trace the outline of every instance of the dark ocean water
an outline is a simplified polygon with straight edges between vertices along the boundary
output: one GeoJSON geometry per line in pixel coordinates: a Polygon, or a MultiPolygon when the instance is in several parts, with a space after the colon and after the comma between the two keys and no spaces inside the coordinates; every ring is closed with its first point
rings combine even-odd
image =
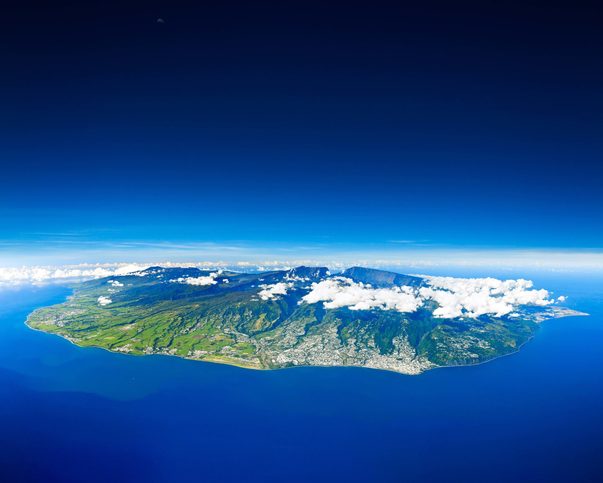
{"type": "Polygon", "coordinates": [[[534,339],[517,354],[474,367],[440,369],[415,377],[373,370],[348,368],[299,368],[277,371],[256,371],[158,356],[136,357],[77,347],[60,338],[28,329],[23,321],[34,307],[62,301],[69,290],[57,287],[0,290],[0,481],[149,481],[450,481],[471,482],[508,481],[603,481],[603,284],[600,277],[559,277],[543,280],[540,285],[570,296],[569,305],[592,315],[547,321],[534,339]]]}

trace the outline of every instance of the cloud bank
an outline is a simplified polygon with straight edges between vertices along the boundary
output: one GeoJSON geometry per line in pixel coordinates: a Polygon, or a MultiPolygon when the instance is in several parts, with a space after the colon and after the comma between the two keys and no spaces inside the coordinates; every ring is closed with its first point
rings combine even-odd
{"type": "MultiPolygon", "coordinates": [[[[33,284],[37,285],[56,282],[82,281],[115,276],[136,275],[152,266],[207,269],[209,270],[222,268],[222,264],[210,262],[177,263],[173,262],[159,262],[157,263],[117,263],[95,264],[84,264],[57,266],[33,266],[11,267],[0,267],[0,286],[9,286],[25,284],[33,284]]],[[[140,275],[150,274],[150,271],[140,275]]]]}
{"type": "Polygon", "coordinates": [[[45,267],[37,266],[12,268],[0,267],[0,285],[39,284],[56,281],[86,280],[114,276],[128,275],[147,268],[150,265],[123,263],[121,264],[114,264],[92,265],[87,264],[59,267],[45,267]]]}
{"type": "Polygon", "coordinates": [[[301,299],[308,303],[314,303],[323,302],[324,307],[328,309],[347,307],[353,310],[368,310],[376,308],[384,310],[396,310],[400,312],[414,312],[422,304],[422,300],[416,295],[411,287],[399,287],[374,289],[369,284],[355,283],[350,279],[342,277],[336,277],[312,284],[312,290],[301,299]]]}
{"type": "Polygon", "coordinates": [[[434,300],[439,306],[434,312],[434,316],[450,318],[465,316],[474,317],[486,314],[501,316],[511,313],[517,305],[534,305],[543,306],[552,304],[553,302],[548,291],[543,289],[534,290],[532,281],[521,279],[504,281],[492,278],[479,278],[423,277],[428,280],[430,287],[424,287],[420,289],[420,296],[427,300],[434,300]]]}
{"type": "Polygon", "coordinates": [[[395,310],[404,313],[414,312],[429,302],[436,302],[437,308],[432,312],[435,317],[443,318],[476,317],[487,314],[499,317],[512,313],[515,308],[522,305],[530,305],[545,306],[554,303],[546,289],[534,290],[532,282],[524,279],[502,281],[494,278],[476,278],[430,277],[424,276],[428,285],[421,287],[412,287],[406,286],[387,288],[374,288],[367,284],[359,283],[345,277],[336,277],[313,284],[310,292],[301,299],[307,303],[321,303],[328,309],[346,307],[352,310],[368,310],[372,309],[395,310]]]}

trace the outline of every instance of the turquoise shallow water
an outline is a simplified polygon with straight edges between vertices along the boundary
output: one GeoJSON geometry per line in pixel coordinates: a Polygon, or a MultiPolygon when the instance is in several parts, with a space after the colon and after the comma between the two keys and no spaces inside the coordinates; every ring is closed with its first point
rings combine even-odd
{"type": "Polygon", "coordinates": [[[69,293],[66,288],[54,287],[1,290],[0,298],[0,481],[492,481],[600,481],[603,477],[603,330],[603,284],[600,277],[559,276],[542,278],[540,285],[570,296],[570,306],[590,313],[591,317],[572,317],[545,322],[536,337],[518,353],[479,366],[436,370],[414,377],[365,369],[343,368],[300,368],[277,371],[256,371],[158,356],[137,357],[79,348],[60,338],[28,329],[23,321],[34,307],[60,301],[69,293]]]}

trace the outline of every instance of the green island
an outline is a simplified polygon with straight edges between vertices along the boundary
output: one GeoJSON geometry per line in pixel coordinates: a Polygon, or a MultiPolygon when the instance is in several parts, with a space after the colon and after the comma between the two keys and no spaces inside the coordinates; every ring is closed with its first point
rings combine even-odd
{"type": "Polygon", "coordinates": [[[406,374],[418,374],[432,368],[476,364],[515,352],[533,336],[543,321],[552,318],[584,314],[559,306],[563,298],[551,299],[549,292],[533,290],[527,281],[497,281],[493,279],[459,279],[402,275],[393,272],[357,267],[333,275],[324,267],[304,267],[261,273],[241,273],[183,268],[152,267],[135,273],[92,280],[75,285],[73,294],[64,303],[36,310],[28,317],[27,325],[34,329],[58,335],[81,347],[99,347],[112,351],[138,355],[162,354],[258,369],[273,369],[297,366],[355,366],[388,370],[406,374]]]}

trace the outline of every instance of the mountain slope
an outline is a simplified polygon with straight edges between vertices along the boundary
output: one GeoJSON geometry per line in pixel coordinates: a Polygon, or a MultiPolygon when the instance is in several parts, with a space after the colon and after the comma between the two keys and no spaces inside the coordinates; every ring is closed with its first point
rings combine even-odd
{"type": "Polygon", "coordinates": [[[358,366],[385,369],[407,374],[416,374],[435,367],[478,363],[515,351],[533,335],[542,320],[576,313],[555,305],[515,307],[513,312],[500,316],[488,312],[478,316],[445,317],[433,315],[451,292],[433,290],[431,279],[359,267],[350,268],[339,275],[331,275],[326,267],[299,267],[289,270],[249,274],[204,271],[194,268],[172,268],[153,267],[130,275],[93,280],[77,286],[72,297],[62,304],[37,310],[28,317],[28,326],[62,336],[81,346],[98,346],[114,351],[135,354],[168,354],[193,359],[221,362],[254,368],[276,368],[304,365],[327,366],[358,366]]]}

